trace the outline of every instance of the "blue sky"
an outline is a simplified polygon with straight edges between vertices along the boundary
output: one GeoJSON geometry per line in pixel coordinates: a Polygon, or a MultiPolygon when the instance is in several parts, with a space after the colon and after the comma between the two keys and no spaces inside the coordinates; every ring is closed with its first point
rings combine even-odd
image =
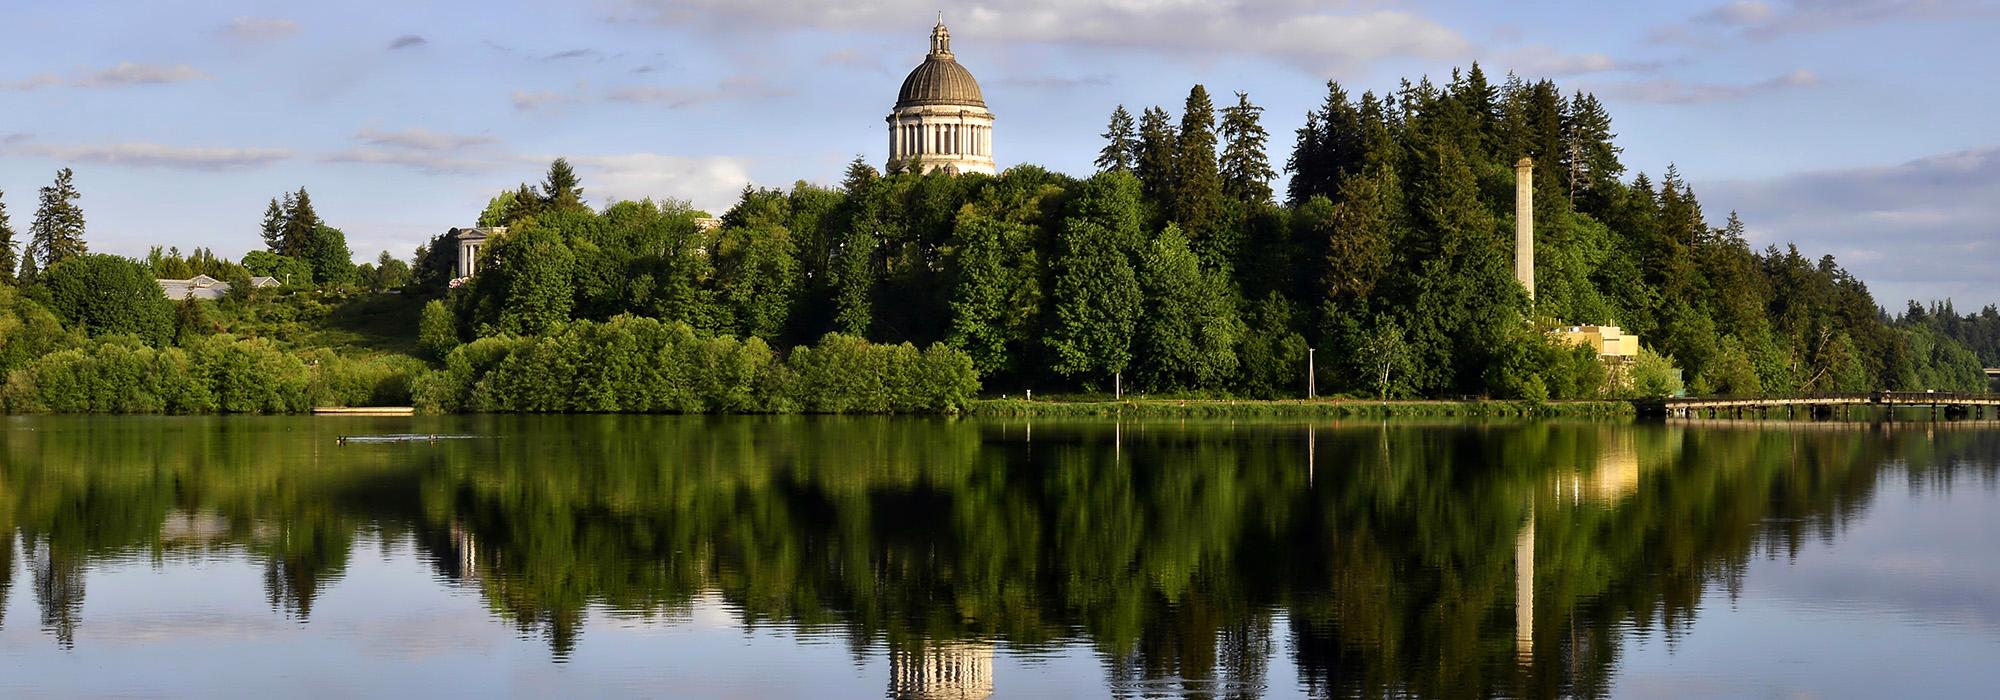
{"type": "Polygon", "coordinates": [[[744,184],[832,183],[852,156],[885,157],[885,117],[903,74],[920,60],[938,10],[952,27],[956,55],[977,76],[996,115],[996,159],[1086,174],[1112,107],[1177,106],[1196,81],[1220,96],[1240,89],[1266,108],[1277,163],[1329,77],[1358,90],[1390,91],[1401,76],[1442,75],[1468,62],[1597,93],[1611,109],[1629,167],[1656,175],[1676,162],[1716,222],[1739,209],[1757,245],[1795,241],[1811,255],[1834,253],[1895,310],[1907,298],[1956,297],[1962,309],[2000,301],[2000,134],[2000,53],[1989,46],[2000,27],[2000,2],[1958,0],[1781,0],[1675,3],[1556,2],[1533,4],[1295,0],[987,0],[983,2],[778,0],[613,0],[570,2],[0,2],[0,187],[18,230],[32,217],[34,192],[63,165],[75,168],[94,250],[140,255],[151,244],[206,245],[233,257],[253,247],[264,202],[283,191],[307,186],[325,219],[346,231],[359,259],[387,249],[404,258],[427,236],[471,221],[493,192],[538,177],[547,160],[563,154],[579,165],[590,201],[672,196],[720,210],[744,184]]]}

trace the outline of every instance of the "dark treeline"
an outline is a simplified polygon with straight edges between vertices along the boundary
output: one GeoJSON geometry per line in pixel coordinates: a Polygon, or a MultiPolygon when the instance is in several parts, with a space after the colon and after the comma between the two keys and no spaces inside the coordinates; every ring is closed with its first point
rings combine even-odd
{"type": "MultiPolygon", "coordinates": [[[[1178,118],[1161,108],[1113,112],[1096,174],[1083,180],[1023,164],[996,176],[878,172],[857,158],[835,188],[748,189],[711,232],[684,203],[619,202],[594,212],[567,163],[558,162],[540,187],[524,186],[492,200],[480,223],[510,227],[483,252],[481,274],[454,292],[435,324],[456,339],[543,332],[565,322],[636,314],[787,347],[833,331],[882,342],[945,343],[967,352],[991,391],[1041,387],[1109,390],[1117,380],[1142,391],[1271,397],[1303,394],[1307,349],[1316,347],[1321,390],[1410,397],[1474,395],[1537,399],[1670,392],[1678,382],[1656,376],[1680,368],[1690,392],[1742,394],[1910,389],[1975,390],[1984,385],[1956,336],[1893,321],[1832,257],[1810,258],[1793,247],[1752,250],[1734,213],[1714,227],[1678,170],[1627,178],[1607,111],[1591,94],[1563,95],[1551,81],[1492,83],[1476,65],[1440,86],[1427,80],[1354,97],[1336,83],[1298,131],[1280,203],[1260,110],[1243,94],[1219,110],[1201,85],[1192,88],[1178,118]],[[1566,324],[1621,325],[1653,350],[1630,372],[1605,372],[1589,354],[1552,341],[1547,329],[1566,324]],[[1511,275],[1514,164],[1534,160],[1538,287],[1533,302],[1511,275]]],[[[457,246],[441,238],[419,252],[415,283],[440,294],[451,286],[457,246]]]]}

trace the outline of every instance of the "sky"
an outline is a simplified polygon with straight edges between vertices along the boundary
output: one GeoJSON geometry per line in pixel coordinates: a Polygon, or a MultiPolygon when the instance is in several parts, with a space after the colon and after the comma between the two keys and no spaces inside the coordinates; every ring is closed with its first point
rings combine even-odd
{"type": "Polygon", "coordinates": [[[257,230],[268,199],[305,186],[323,219],[345,231],[358,260],[387,249],[401,258],[444,229],[471,224],[493,193],[539,179],[549,159],[565,155],[579,168],[588,201],[674,197],[720,213],[745,185],[833,184],[855,155],[879,166],[887,153],[886,118],[904,74],[921,61],[939,11],[952,30],[954,54],[978,78],[997,121],[993,144],[1001,168],[1025,162],[1087,176],[1113,107],[1179,106],[1194,83],[1221,97],[1241,90],[1266,109],[1274,163],[1284,163],[1295,130],[1335,79],[1352,91],[1392,91],[1402,77],[1447,79],[1452,68],[1478,61],[1491,75],[1515,74],[1597,94],[1611,111],[1630,174],[1679,167],[1716,225],[1738,210],[1755,245],[1796,243],[1807,256],[1833,254],[1895,312],[1909,299],[1953,298],[1962,311],[2000,302],[2000,83],[1999,0],[1773,0],[1513,3],[1334,0],[583,0],[572,2],[125,2],[0,0],[0,192],[18,231],[32,218],[35,194],[60,167],[74,167],[92,250],[141,256],[151,245],[206,246],[232,258],[261,245],[257,230]]]}

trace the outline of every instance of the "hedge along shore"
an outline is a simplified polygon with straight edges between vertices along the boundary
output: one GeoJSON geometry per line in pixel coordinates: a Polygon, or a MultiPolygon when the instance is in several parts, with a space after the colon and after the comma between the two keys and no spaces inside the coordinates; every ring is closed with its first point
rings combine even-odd
{"type": "Polygon", "coordinates": [[[1105,401],[994,399],[971,402],[967,409],[968,415],[998,417],[1110,417],[1133,418],[1180,417],[1364,418],[1369,417],[1515,417],[1538,418],[1580,417],[1603,418],[1635,416],[1633,404],[1617,400],[1544,402],[1508,401],[1444,401],[1300,400],[1152,399],[1105,401]]]}

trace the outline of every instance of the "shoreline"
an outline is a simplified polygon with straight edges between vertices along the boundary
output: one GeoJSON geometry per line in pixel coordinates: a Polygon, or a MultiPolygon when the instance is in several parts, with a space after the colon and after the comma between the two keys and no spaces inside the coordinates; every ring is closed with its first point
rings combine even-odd
{"type": "Polygon", "coordinates": [[[964,414],[973,417],[1415,417],[1502,417],[1547,418],[1582,417],[1601,418],[1637,416],[1633,403],[1620,400],[1537,402],[1496,400],[1394,400],[1388,401],[1341,399],[1236,400],[1228,399],[1143,399],[1070,401],[1060,400],[984,399],[971,402],[964,414]]]}

